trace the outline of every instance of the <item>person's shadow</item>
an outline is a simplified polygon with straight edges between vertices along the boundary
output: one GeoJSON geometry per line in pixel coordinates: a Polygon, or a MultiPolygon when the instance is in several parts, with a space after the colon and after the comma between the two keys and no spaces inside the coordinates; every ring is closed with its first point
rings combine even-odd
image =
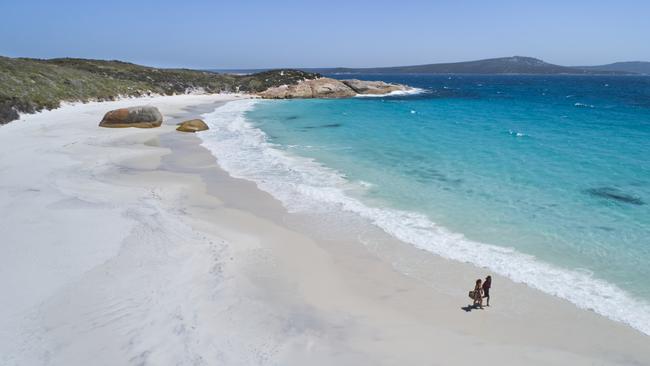
{"type": "Polygon", "coordinates": [[[471,312],[472,310],[479,309],[478,305],[468,305],[464,307],[462,307],[460,308],[466,312],[471,312]]]}

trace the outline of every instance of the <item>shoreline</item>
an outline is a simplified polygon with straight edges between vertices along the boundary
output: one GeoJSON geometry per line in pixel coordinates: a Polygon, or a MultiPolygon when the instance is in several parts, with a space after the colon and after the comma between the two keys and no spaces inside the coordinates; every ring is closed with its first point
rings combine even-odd
{"type": "MultiPolygon", "coordinates": [[[[288,213],[280,203],[249,181],[231,178],[195,135],[174,132],[173,121],[206,113],[227,100],[206,96],[181,96],[99,103],[43,113],[35,117],[25,116],[34,126],[17,121],[0,129],[2,142],[12,132],[25,129],[24,139],[38,132],[36,145],[62,138],[47,149],[52,155],[42,169],[23,170],[1,158],[0,167],[13,174],[13,180],[1,188],[3,204],[22,186],[22,194],[30,196],[29,189],[40,189],[36,197],[20,198],[26,209],[13,211],[3,229],[10,230],[9,239],[26,243],[35,230],[34,222],[25,221],[38,203],[48,201],[39,217],[47,220],[58,215],[61,225],[71,230],[88,230],[86,238],[76,238],[65,230],[47,233],[64,238],[46,258],[56,263],[62,243],[74,243],[76,249],[83,248],[88,236],[97,237],[96,224],[119,222],[123,238],[103,236],[97,246],[110,246],[103,255],[62,280],[38,301],[9,304],[30,309],[26,318],[13,313],[0,320],[8,331],[0,332],[0,352],[9,364],[38,364],[47,353],[52,364],[92,362],[99,353],[106,364],[134,363],[133,359],[155,363],[201,359],[236,364],[424,364],[431,362],[465,364],[487,359],[507,364],[611,364],[648,363],[650,339],[638,331],[531,288],[494,275],[492,308],[467,312],[460,309],[468,303],[465,289],[486,270],[434,256],[395,239],[360,218],[351,230],[335,231],[319,215],[288,213]],[[159,104],[166,120],[160,129],[107,131],[95,127],[104,111],[153,99],[159,104]],[[44,200],[53,177],[58,194],[75,196],[44,200]],[[94,125],[86,127],[79,118],[54,125],[54,120],[81,114],[94,125]],[[67,157],[61,166],[51,163],[62,156],[67,157]],[[111,215],[92,220],[97,211],[111,215]],[[91,220],[80,229],[76,229],[81,219],[91,220]],[[60,214],[76,210],[78,216],[60,214]],[[30,188],[27,179],[40,185],[30,188]]],[[[13,288],[6,278],[0,285],[17,295],[33,291],[13,288]]],[[[35,259],[16,255],[9,259],[29,264],[35,259]]],[[[40,268],[39,277],[51,275],[53,268],[40,268]]],[[[26,151],[28,145],[18,141],[15,151],[26,151]]]]}
{"type": "Polygon", "coordinates": [[[214,112],[203,116],[212,129],[200,135],[203,145],[220,158],[219,165],[232,176],[255,182],[257,186],[279,200],[291,212],[318,212],[320,216],[331,215],[332,226],[331,231],[337,231],[349,225],[348,221],[362,220],[400,240],[426,252],[443,258],[473,265],[487,272],[495,273],[570,302],[579,308],[598,313],[608,318],[628,325],[646,334],[650,334],[650,307],[641,300],[634,298],[622,289],[615,285],[576,269],[563,268],[513,249],[466,238],[462,233],[451,231],[433,222],[427,217],[417,212],[407,211],[367,204],[359,197],[347,193],[358,189],[344,174],[311,159],[287,152],[268,141],[266,133],[246,119],[245,113],[255,109],[259,101],[241,101],[232,103],[214,112]],[[343,214],[345,219],[336,219],[343,214]]]}

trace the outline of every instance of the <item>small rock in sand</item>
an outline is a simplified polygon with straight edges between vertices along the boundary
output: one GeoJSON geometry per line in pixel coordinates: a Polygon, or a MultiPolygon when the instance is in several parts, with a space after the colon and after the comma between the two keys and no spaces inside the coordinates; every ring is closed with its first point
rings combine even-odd
{"type": "Polygon", "coordinates": [[[203,120],[199,119],[191,119],[193,120],[188,120],[180,123],[177,128],[176,130],[178,131],[185,132],[196,132],[201,131],[208,130],[209,128],[205,122],[203,120]]]}

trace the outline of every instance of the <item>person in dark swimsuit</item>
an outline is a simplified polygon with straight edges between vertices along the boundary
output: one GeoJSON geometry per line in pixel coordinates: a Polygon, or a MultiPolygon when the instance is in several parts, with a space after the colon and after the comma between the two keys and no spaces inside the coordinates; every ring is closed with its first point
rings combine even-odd
{"type": "Polygon", "coordinates": [[[490,300],[491,277],[491,276],[488,275],[482,285],[483,295],[483,297],[487,298],[486,302],[486,306],[490,307],[489,306],[490,300]]]}

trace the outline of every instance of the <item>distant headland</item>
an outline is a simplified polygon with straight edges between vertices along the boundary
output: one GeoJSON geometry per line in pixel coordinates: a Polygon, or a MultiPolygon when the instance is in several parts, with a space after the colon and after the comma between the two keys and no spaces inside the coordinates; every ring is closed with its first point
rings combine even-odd
{"type": "MultiPolygon", "coordinates": [[[[620,62],[611,64],[594,66],[563,66],[552,64],[536,58],[520,56],[495,58],[461,62],[429,64],[406,66],[360,68],[337,67],[331,68],[297,68],[304,71],[328,74],[539,74],[546,75],[555,74],[578,75],[616,75],[639,74],[650,74],[650,62],[637,61],[633,62],[620,62]]],[[[244,73],[251,72],[251,70],[214,70],[221,72],[231,72],[244,73]]],[[[257,69],[258,72],[265,69],[257,69]]]]}

